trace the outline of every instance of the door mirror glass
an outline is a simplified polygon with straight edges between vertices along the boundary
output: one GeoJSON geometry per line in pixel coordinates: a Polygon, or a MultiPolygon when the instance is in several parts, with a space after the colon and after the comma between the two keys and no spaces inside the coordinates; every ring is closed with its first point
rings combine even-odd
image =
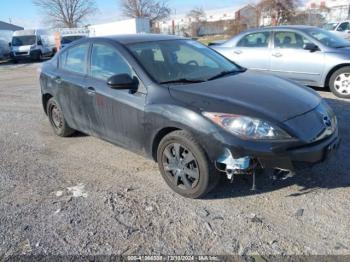
{"type": "Polygon", "coordinates": [[[303,49],[306,50],[313,52],[320,50],[318,49],[320,48],[316,45],[312,43],[308,43],[304,44],[304,45],[303,49]]]}
{"type": "Polygon", "coordinates": [[[107,84],[113,89],[120,89],[137,90],[139,83],[138,79],[135,77],[133,78],[132,79],[130,75],[126,74],[118,74],[112,76],[107,80],[107,84]]]}

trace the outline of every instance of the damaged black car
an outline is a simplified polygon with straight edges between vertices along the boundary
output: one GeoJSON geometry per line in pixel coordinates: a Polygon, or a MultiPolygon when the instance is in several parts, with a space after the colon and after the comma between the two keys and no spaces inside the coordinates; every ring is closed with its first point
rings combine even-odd
{"type": "Polygon", "coordinates": [[[312,165],[326,160],[337,150],[339,143],[337,119],[331,108],[315,91],[285,79],[247,70],[228,60],[211,49],[193,40],[173,36],[155,35],[129,35],[99,38],[88,38],[75,42],[43,65],[40,78],[43,106],[55,133],[61,137],[71,136],[76,130],[102,139],[155,160],[166,183],[176,192],[185,197],[194,198],[202,197],[214,188],[222,175],[231,180],[238,174],[250,174],[254,176],[257,169],[270,169],[296,171],[300,165],[312,165]]]}

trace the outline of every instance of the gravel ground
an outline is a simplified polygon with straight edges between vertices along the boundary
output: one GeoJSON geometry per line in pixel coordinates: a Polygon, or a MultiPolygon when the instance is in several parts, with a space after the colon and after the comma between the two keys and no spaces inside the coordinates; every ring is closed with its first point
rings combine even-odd
{"type": "Polygon", "coordinates": [[[23,254],[46,255],[155,254],[179,255],[200,254],[238,254],[242,255],[261,254],[350,254],[350,178],[349,171],[350,137],[346,136],[350,131],[350,101],[336,99],[330,92],[320,92],[329,102],[338,116],[342,138],[342,145],[337,155],[327,163],[284,180],[271,181],[266,174],[256,178],[260,191],[255,193],[250,191],[251,177],[238,177],[233,184],[223,183],[204,200],[191,200],[182,198],[171,191],[162,179],[155,163],[98,139],[83,135],[77,135],[71,138],[59,138],[54,135],[42,110],[37,75],[40,64],[0,65],[0,258],[23,254]]]}

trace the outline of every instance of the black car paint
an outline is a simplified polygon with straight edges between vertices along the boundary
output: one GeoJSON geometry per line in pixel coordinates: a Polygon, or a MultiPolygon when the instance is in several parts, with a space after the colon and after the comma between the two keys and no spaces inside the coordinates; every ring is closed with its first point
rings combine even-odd
{"type": "Polygon", "coordinates": [[[60,104],[68,124],[73,128],[108,141],[155,160],[157,144],[162,137],[170,131],[181,129],[192,133],[203,147],[211,162],[214,163],[227,147],[236,158],[248,156],[259,159],[264,167],[276,167],[293,170],[293,161],[319,162],[323,160],[325,147],[334,142],[338,143],[338,131],[331,136],[315,143],[310,141],[315,137],[314,128],[322,128],[320,121],[303,121],[302,117],[313,111],[321,102],[320,96],[310,89],[280,78],[247,71],[204,83],[180,85],[159,85],[153,81],[124,45],[140,41],[150,41],[175,40],[180,38],[164,36],[125,36],[121,37],[84,39],[73,43],[70,47],[84,43],[103,43],[114,46],[133,68],[140,81],[140,88],[135,92],[111,89],[105,82],[90,77],[88,72],[84,75],[63,72],[59,67],[58,56],[43,65],[41,77],[41,86],[44,105],[47,97],[55,97],[60,104]],[[229,133],[213,123],[202,115],[203,111],[241,114],[264,119],[281,127],[295,138],[283,141],[255,141],[243,140],[229,133]],[[292,120],[298,117],[302,119],[295,125],[292,120]]]}

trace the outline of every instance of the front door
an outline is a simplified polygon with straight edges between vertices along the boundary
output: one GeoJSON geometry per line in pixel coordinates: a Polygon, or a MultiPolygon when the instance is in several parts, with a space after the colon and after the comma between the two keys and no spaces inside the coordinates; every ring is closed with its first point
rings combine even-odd
{"type": "Polygon", "coordinates": [[[301,34],[291,31],[278,31],[274,33],[274,47],[271,56],[271,72],[279,76],[291,79],[305,85],[316,86],[320,83],[324,69],[325,63],[325,54],[321,51],[314,51],[304,50],[304,45],[307,43],[311,43],[311,41],[301,34]]]}
{"type": "Polygon", "coordinates": [[[114,75],[121,74],[129,74],[132,78],[137,77],[130,65],[126,61],[115,46],[107,43],[96,43],[92,45],[91,56],[91,66],[88,80],[90,88],[94,90],[94,104],[96,123],[93,130],[95,135],[105,139],[111,142],[128,148],[137,151],[143,151],[139,146],[143,144],[144,124],[144,111],[146,95],[145,92],[141,92],[141,87],[142,83],[140,81],[140,87],[138,92],[132,92],[129,90],[122,90],[112,89],[107,83],[108,78],[114,75]]]}
{"type": "Polygon", "coordinates": [[[268,71],[270,68],[270,62],[271,58],[270,56],[271,50],[269,46],[270,44],[270,40],[271,32],[267,31],[266,32],[262,32],[250,33],[250,34],[243,36],[243,38],[239,40],[234,49],[230,49],[231,54],[224,54],[233,61],[242,66],[252,70],[263,71],[268,71]]]}

